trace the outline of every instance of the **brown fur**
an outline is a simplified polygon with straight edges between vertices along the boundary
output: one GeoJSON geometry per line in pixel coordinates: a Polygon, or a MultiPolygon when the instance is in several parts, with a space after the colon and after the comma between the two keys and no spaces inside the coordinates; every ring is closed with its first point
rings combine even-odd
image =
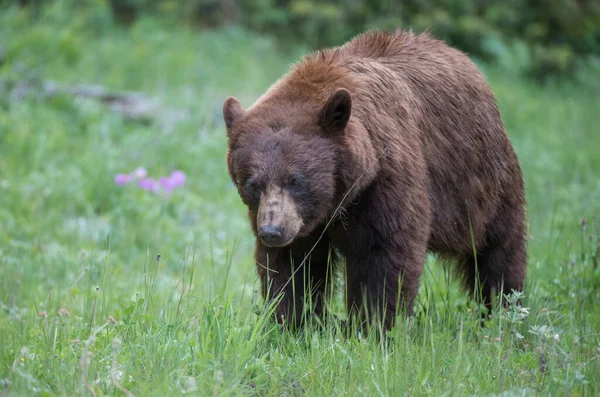
{"type": "Polygon", "coordinates": [[[468,289],[473,292],[477,281],[482,284],[482,297],[488,304],[495,290],[522,290],[526,269],[524,190],[520,166],[503,126],[495,100],[482,74],[464,54],[427,35],[399,31],[394,33],[368,32],[341,46],[308,55],[246,111],[231,97],[223,105],[229,139],[228,168],[246,204],[255,234],[261,226],[257,210],[268,184],[293,192],[302,224],[293,242],[285,247],[267,247],[257,237],[256,258],[266,298],[269,285],[274,292],[284,294],[278,310],[278,319],[289,318],[292,324],[301,321],[303,291],[297,285],[310,285],[317,311],[321,311],[323,289],[327,283],[329,247],[334,246],[347,260],[347,308],[367,319],[363,306],[383,315],[386,328],[392,327],[398,303],[410,315],[419,284],[427,251],[454,259],[468,289]],[[300,188],[287,188],[286,182],[295,172],[307,179],[300,188]],[[294,267],[302,263],[306,266],[292,277],[294,267]],[[310,262],[303,260],[310,251],[310,262]]]}

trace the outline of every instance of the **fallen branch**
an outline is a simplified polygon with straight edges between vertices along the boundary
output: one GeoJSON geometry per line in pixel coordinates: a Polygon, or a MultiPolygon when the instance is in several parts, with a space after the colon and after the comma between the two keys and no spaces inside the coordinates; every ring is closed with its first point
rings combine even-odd
{"type": "Polygon", "coordinates": [[[125,91],[121,92],[110,90],[100,85],[67,85],[52,81],[44,81],[37,83],[33,81],[15,83],[10,96],[11,100],[20,100],[33,92],[41,92],[43,97],[52,97],[61,94],[67,94],[79,98],[95,100],[106,106],[111,110],[119,113],[128,119],[143,122],[157,121],[163,128],[168,128],[179,122],[189,119],[190,111],[181,109],[168,109],[163,107],[159,99],[151,97],[139,92],[125,91]]]}

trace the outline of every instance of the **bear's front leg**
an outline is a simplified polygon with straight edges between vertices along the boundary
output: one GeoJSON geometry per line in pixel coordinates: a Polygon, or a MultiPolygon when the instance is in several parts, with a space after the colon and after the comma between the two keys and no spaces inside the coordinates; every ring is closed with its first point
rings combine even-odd
{"type": "Polygon", "coordinates": [[[268,302],[274,299],[281,299],[274,313],[277,321],[287,327],[294,328],[303,324],[307,315],[314,314],[318,316],[322,315],[324,303],[332,275],[332,254],[327,236],[323,236],[319,242],[320,232],[313,237],[298,238],[289,245],[281,248],[264,246],[257,238],[255,256],[257,269],[261,283],[263,298],[268,302]]]}
{"type": "Polygon", "coordinates": [[[358,329],[366,330],[365,326],[374,321],[382,325],[387,330],[392,327],[397,314],[412,315],[413,302],[418,292],[421,275],[426,257],[430,223],[429,201],[425,190],[406,181],[402,189],[376,182],[357,199],[353,205],[347,207],[344,223],[335,226],[330,233],[333,244],[341,250],[346,259],[347,273],[346,290],[346,303],[349,316],[354,323],[358,319],[358,329]]]}
{"type": "Polygon", "coordinates": [[[411,252],[411,247],[390,244],[386,247],[374,247],[366,256],[347,258],[347,285],[346,304],[351,321],[363,330],[374,322],[382,325],[385,330],[391,329],[397,314],[412,315],[414,300],[417,294],[425,256],[415,252],[411,252]]]}

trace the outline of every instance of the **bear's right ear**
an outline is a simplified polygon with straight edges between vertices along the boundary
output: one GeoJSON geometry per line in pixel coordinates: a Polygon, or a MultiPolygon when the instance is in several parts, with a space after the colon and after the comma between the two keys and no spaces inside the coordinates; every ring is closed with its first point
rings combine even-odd
{"type": "Polygon", "coordinates": [[[230,97],[225,100],[223,107],[223,115],[228,134],[229,134],[232,127],[234,123],[244,115],[244,111],[238,99],[234,97],[230,97]]]}
{"type": "Polygon", "coordinates": [[[319,115],[319,124],[327,133],[334,134],[342,134],[350,118],[352,105],[350,92],[343,88],[339,88],[331,95],[322,109],[319,115]]]}

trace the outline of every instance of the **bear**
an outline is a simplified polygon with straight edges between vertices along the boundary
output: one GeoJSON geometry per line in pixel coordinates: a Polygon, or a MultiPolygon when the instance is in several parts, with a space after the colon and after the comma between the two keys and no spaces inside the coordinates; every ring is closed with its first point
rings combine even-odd
{"type": "Polygon", "coordinates": [[[388,331],[401,313],[412,316],[427,253],[439,256],[443,264],[450,264],[468,292],[491,309],[493,296],[523,290],[526,273],[526,224],[524,182],[518,159],[504,127],[496,100],[483,74],[467,55],[429,34],[398,29],[394,31],[369,30],[338,47],[321,49],[304,56],[246,110],[234,96],[223,102],[223,116],[227,137],[227,171],[248,211],[251,227],[256,239],[255,258],[262,294],[267,302],[278,299],[273,307],[277,321],[293,328],[305,324],[305,312],[322,318],[332,280],[333,264],[345,259],[345,303],[350,324],[375,323],[388,331]]]}

